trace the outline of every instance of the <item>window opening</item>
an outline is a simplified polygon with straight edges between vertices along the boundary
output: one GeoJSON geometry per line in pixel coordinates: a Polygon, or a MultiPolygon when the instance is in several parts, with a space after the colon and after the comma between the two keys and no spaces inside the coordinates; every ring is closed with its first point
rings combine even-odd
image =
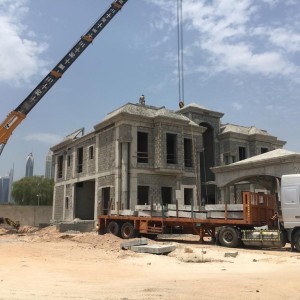
{"type": "Polygon", "coordinates": [[[94,157],[94,148],[95,147],[91,146],[89,148],[89,159],[93,159],[94,157]]]}
{"type": "Polygon", "coordinates": [[[149,186],[138,186],[138,195],[137,204],[140,205],[148,205],[149,203],[149,186]]]}
{"type": "Polygon", "coordinates": [[[193,203],[193,189],[191,188],[185,188],[184,191],[184,205],[192,205],[193,203]]]}
{"type": "Polygon", "coordinates": [[[162,204],[164,205],[173,203],[172,202],[172,188],[170,187],[163,187],[161,188],[161,192],[162,204]]]}
{"type": "Polygon", "coordinates": [[[264,147],[261,147],[261,154],[266,153],[269,151],[268,148],[264,147]]]}
{"type": "Polygon", "coordinates": [[[148,133],[142,132],[138,132],[137,135],[137,162],[140,163],[148,163],[148,133]]]}
{"type": "Polygon", "coordinates": [[[62,178],[63,172],[63,156],[58,156],[58,160],[57,165],[58,163],[58,169],[57,176],[58,178],[62,178]]]}
{"type": "Polygon", "coordinates": [[[167,151],[167,164],[176,164],[177,162],[176,152],[177,144],[177,135],[175,134],[168,134],[166,135],[167,151]]]}
{"type": "Polygon", "coordinates": [[[82,173],[83,167],[83,148],[81,147],[82,148],[78,148],[77,151],[77,171],[78,173],[82,173]]]}
{"type": "Polygon", "coordinates": [[[246,148],[244,147],[239,147],[239,160],[243,160],[246,159],[246,148]]]}
{"type": "Polygon", "coordinates": [[[65,208],[68,209],[69,209],[69,197],[65,197],[65,208]]]}

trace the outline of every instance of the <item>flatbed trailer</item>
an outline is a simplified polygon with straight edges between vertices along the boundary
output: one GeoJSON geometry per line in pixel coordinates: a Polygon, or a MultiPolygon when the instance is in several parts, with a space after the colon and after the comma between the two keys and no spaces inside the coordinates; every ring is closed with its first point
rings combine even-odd
{"type": "MultiPolygon", "coordinates": [[[[242,230],[250,230],[261,226],[276,227],[276,222],[273,217],[275,215],[276,203],[275,196],[271,195],[258,194],[250,192],[244,192],[242,197],[243,205],[243,217],[240,219],[232,219],[228,218],[227,204],[225,204],[224,218],[220,219],[204,218],[206,219],[192,218],[166,217],[150,217],[114,215],[102,215],[98,216],[98,230],[99,234],[110,233],[121,237],[125,239],[133,238],[142,235],[155,237],[159,234],[173,234],[177,233],[198,235],[201,242],[206,237],[211,237],[213,241],[217,239],[223,246],[232,247],[237,247],[240,243],[242,236],[242,230]]],[[[175,214],[178,216],[178,209],[175,214]]]]}

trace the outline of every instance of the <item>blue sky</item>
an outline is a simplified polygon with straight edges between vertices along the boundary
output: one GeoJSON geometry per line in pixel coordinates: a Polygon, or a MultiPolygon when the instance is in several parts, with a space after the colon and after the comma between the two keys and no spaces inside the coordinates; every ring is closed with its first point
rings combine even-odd
{"type": "MultiPolygon", "coordinates": [[[[196,103],[209,109],[225,113],[222,122],[250,126],[254,125],[287,142],[285,149],[300,152],[300,123],[299,119],[300,113],[300,1],[293,0],[183,0],[185,84],[185,103],[196,103]]],[[[127,4],[40,102],[14,132],[0,157],[0,176],[6,175],[14,164],[16,180],[25,175],[25,161],[28,154],[32,152],[35,160],[34,174],[43,176],[46,156],[49,148],[70,133],[82,127],[88,132],[93,131],[93,126],[101,121],[107,113],[129,102],[136,103],[141,93],[146,96],[146,104],[178,110],[176,0],[128,0],[127,4]]],[[[0,93],[0,121],[2,122],[10,111],[14,110],[108,7],[113,0],[0,0],[0,93]]]]}

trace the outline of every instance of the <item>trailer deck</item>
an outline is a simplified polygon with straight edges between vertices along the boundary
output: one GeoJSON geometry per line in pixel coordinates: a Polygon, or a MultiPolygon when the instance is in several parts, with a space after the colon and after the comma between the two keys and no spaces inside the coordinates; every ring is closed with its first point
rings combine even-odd
{"type": "Polygon", "coordinates": [[[216,230],[217,227],[227,226],[236,227],[242,229],[250,229],[261,226],[267,225],[271,227],[275,225],[272,219],[275,213],[276,203],[274,195],[259,194],[250,192],[243,192],[243,219],[232,219],[228,218],[228,213],[227,206],[225,203],[224,219],[208,218],[203,219],[195,218],[188,218],[178,217],[180,211],[176,211],[176,217],[163,217],[151,216],[147,217],[135,216],[109,215],[100,215],[98,218],[98,230],[100,234],[107,232],[126,238],[132,238],[138,235],[151,235],[179,233],[199,235],[201,241],[205,237],[215,238],[216,230]]]}

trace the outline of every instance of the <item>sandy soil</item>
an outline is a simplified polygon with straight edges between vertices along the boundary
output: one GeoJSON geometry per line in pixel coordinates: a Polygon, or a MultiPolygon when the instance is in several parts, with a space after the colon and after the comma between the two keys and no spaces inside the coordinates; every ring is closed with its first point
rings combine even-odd
{"type": "Polygon", "coordinates": [[[141,299],[300,299],[300,286],[299,282],[300,266],[300,253],[290,252],[288,248],[280,250],[229,249],[207,244],[198,244],[196,238],[192,237],[170,241],[160,240],[154,243],[171,243],[177,246],[176,250],[168,255],[142,254],[120,249],[121,239],[110,235],[99,236],[95,233],[87,233],[83,234],[71,232],[65,233],[56,232],[55,227],[48,227],[37,231],[35,228],[25,227],[20,235],[0,228],[0,299],[118,299],[122,300],[141,299]]]}

